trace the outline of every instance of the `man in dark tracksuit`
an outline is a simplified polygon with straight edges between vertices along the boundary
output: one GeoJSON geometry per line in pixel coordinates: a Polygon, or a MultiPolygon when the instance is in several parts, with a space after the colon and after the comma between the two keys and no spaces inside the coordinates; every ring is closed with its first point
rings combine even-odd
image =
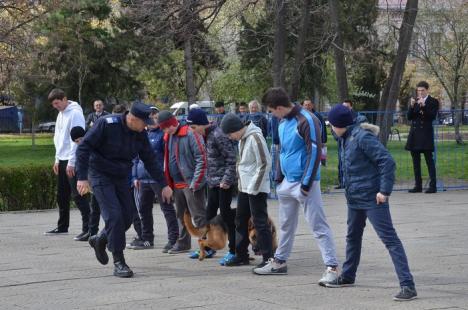
{"type": "MultiPolygon", "coordinates": [[[[82,195],[89,191],[88,174],[89,169],[89,178],[93,191],[101,208],[101,213],[105,223],[105,228],[103,232],[90,238],[89,243],[94,248],[96,257],[101,264],[108,264],[108,258],[105,248],[112,252],[115,266],[114,275],[120,277],[133,277],[133,272],[125,262],[123,251],[126,245],[125,240],[125,232],[131,225],[133,216],[132,197],[128,187],[128,177],[131,173],[132,161],[137,155],[143,161],[152,178],[156,180],[161,184],[166,184],[163,173],[157,163],[151,148],[144,128],[153,121],[149,118],[151,111],[150,106],[140,103],[134,103],[130,111],[120,115],[111,115],[100,118],[92,128],[86,134],[76,153],[77,160],[78,192],[82,195]]],[[[162,192],[164,200],[169,201],[173,193],[169,186],[165,186],[162,192]]]]}

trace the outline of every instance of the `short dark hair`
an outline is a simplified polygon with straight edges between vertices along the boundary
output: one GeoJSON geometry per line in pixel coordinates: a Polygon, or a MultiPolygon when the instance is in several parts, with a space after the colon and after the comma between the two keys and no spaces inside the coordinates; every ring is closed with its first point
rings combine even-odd
{"type": "Polygon", "coordinates": [[[113,108],[112,113],[114,114],[118,114],[125,113],[127,111],[127,107],[123,104],[116,104],[113,108]]]}
{"type": "Polygon", "coordinates": [[[428,82],[424,81],[421,81],[417,83],[416,87],[419,88],[417,87],[422,87],[426,89],[429,89],[429,85],[428,82]]]}
{"type": "Polygon", "coordinates": [[[350,106],[353,107],[353,103],[350,99],[346,99],[342,102],[347,103],[349,103],[350,106]]]}
{"type": "Polygon", "coordinates": [[[249,107],[248,106],[246,102],[240,102],[239,106],[249,107]]]}
{"type": "Polygon", "coordinates": [[[48,96],[48,101],[51,102],[57,99],[59,100],[63,100],[66,96],[65,92],[61,89],[57,88],[51,90],[48,96]]]}
{"type": "Polygon", "coordinates": [[[313,105],[314,103],[310,98],[306,98],[300,102],[300,105],[303,106],[305,102],[306,101],[310,101],[313,105]]]}
{"type": "Polygon", "coordinates": [[[215,108],[224,107],[224,101],[217,101],[215,104],[215,108]]]}
{"type": "Polygon", "coordinates": [[[287,93],[283,88],[279,87],[274,87],[268,89],[262,98],[262,104],[268,107],[275,109],[279,106],[288,107],[292,106],[291,105],[290,99],[287,93]]]}

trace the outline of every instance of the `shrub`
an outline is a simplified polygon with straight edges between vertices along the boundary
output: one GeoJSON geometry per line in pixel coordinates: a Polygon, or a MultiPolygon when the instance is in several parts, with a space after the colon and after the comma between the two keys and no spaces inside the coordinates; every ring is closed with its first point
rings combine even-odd
{"type": "Polygon", "coordinates": [[[56,178],[50,165],[42,165],[40,166],[0,167],[0,211],[34,210],[56,208],[56,178]]]}

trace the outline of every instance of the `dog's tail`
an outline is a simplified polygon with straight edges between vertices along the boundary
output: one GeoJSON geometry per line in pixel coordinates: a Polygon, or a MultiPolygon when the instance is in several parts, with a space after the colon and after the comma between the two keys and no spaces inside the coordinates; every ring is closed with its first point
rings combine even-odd
{"type": "Polygon", "coordinates": [[[190,234],[191,235],[195,237],[201,237],[202,235],[202,233],[199,228],[197,228],[193,225],[191,216],[189,212],[187,211],[185,211],[184,216],[184,223],[187,230],[190,234]]]}

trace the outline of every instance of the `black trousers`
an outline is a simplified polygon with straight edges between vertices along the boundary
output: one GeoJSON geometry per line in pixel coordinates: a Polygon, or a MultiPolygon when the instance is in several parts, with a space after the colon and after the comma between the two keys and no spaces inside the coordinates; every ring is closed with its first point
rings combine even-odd
{"type": "Polygon", "coordinates": [[[271,230],[268,224],[267,199],[267,194],[262,192],[255,195],[250,195],[239,191],[235,222],[236,226],[236,256],[243,258],[248,257],[248,247],[249,243],[248,232],[248,221],[251,216],[257,232],[258,247],[262,254],[264,262],[273,256],[272,247],[272,239],[271,230]]]}
{"type": "Polygon", "coordinates": [[[415,181],[415,188],[422,188],[421,165],[421,153],[425,154],[424,155],[425,159],[427,165],[430,178],[430,182],[429,187],[432,188],[436,188],[436,170],[432,151],[411,151],[411,157],[412,155],[414,173],[415,181]]]}
{"type": "Polygon", "coordinates": [[[90,235],[94,235],[98,233],[99,229],[100,215],[100,208],[96,198],[95,195],[92,195],[90,207],[89,229],[90,235]]]}
{"type": "Polygon", "coordinates": [[[81,214],[82,218],[82,231],[87,232],[89,228],[89,219],[90,211],[88,195],[83,196],[79,195],[76,187],[77,185],[77,181],[76,177],[69,178],[66,173],[66,168],[69,161],[59,161],[59,171],[57,181],[57,201],[59,208],[59,216],[57,228],[60,230],[68,231],[70,216],[70,200],[72,197],[81,214]]]}
{"type": "Polygon", "coordinates": [[[208,221],[215,217],[219,208],[221,216],[226,225],[228,229],[228,236],[229,244],[228,242],[229,251],[233,254],[235,254],[235,213],[236,211],[231,208],[232,197],[234,188],[232,186],[228,189],[222,189],[218,186],[219,187],[208,188],[208,192],[207,217],[208,221]]]}

